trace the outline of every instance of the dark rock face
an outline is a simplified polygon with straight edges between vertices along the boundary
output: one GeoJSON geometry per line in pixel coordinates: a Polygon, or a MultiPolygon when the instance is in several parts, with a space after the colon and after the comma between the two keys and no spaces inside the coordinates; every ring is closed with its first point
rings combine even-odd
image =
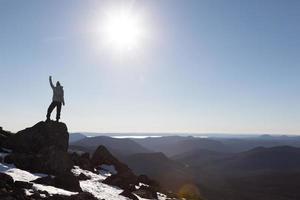
{"type": "Polygon", "coordinates": [[[52,148],[46,149],[37,154],[15,153],[13,153],[5,157],[5,162],[10,163],[12,163],[17,167],[24,170],[27,170],[34,173],[38,173],[56,174],[60,174],[68,172],[72,167],[73,164],[68,154],[67,153],[60,150],[58,150],[53,147],[52,148]]]}
{"type": "Polygon", "coordinates": [[[16,165],[16,167],[33,172],[36,172],[52,174],[62,174],[68,172],[73,167],[73,163],[70,157],[67,152],[68,146],[68,139],[69,135],[67,130],[67,126],[63,123],[50,121],[48,122],[40,122],[30,128],[25,129],[8,138],[4,143],[5,147],[13,150],[13,153],[5,158],[5,162],[12,163],[16,165]]]}
{"type": "Polygon", "coordinates": [[[22,153],[39,153],[42,149],[47,148],[53,146],[58,150],[66,152],[68,148],[69,133],[68,132],[67,127],[64,123],[60,123],[52,121],[47,122],[41,121],[32,127],[22,130],[8,138],[3,145],[8,148],[13,150],[13,152],[22,153]]]}
{"type": "Polygon", "coordinates": [[[0,186],[1,188],[5,186],[3,185],[10,185],[14,183],[14,181],[12,177],[4,173],[0,173],[0,186]]]}
{"type": "Polygon", "coordinates": [[[20,188],[31,189],[33,185],[33,183],[21,181],[15,181],[15,187],[20,188]]]}

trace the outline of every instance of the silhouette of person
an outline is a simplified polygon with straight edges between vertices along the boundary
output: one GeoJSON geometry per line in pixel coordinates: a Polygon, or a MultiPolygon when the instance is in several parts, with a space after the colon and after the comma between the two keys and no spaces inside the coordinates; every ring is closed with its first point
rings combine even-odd
{"type": "Polygon", "coordinates": [[[52,103],[49,105],[47,113],[47,121],[50,121],[50,117],[53,110],[56,108],[56,121],[58,122],[60,118],[61,110],[62,103],[64,105],[65,105],[64,96],[64,92],[63,88],[58,80],[55,87],[52,82],[52,78],[50,75],[49,78],[50,85],[53,91],[53,94],[52,103]]]}

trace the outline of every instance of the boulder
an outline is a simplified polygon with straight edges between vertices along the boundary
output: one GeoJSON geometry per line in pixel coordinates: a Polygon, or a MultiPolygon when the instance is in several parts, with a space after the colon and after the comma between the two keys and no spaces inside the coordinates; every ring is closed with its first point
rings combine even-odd
{"type": "Polygon", "coordinates": [[[10,155],[5,157],[5,162],[11,163],[15,164],[18,168],[32,172],[46,173],[51,174],[62,174],[68,172],[73,167],[73,163],[70,157],[67,152],[68,148],[68,144],[69,134],[67,130],[67,126],[63,123],[51,121],[44,122],[42,121],[31,127],[23,130],[11,136],[6,140],[4,141],[3,146],[10,149],[13,151],[10,155]]]}
{"type": "Polygon", "coordinates": [[[44,149],[52,146],[59,150],[66,152],[68,148],[68,143],[69,135],[67,127],[64,123],[51,121],[46,122],[42,121],[31,127],[23,130],[9,137],[3,144],[4,147],[11,149],[15,152],[22,153],[37,153],[44,149]]]}
{"type": "Polygon", "coordinates": [[[12,185],[14,182],[13,178],[10,176],[4,173],[1,173],[0,171],[0,188],[1,188],[7,185],[12,185]]]}
{"type": "Polygon", "coordinates": [[[67,153],[58,149],[54,147],[50,147],[48,148],[44,148],[43,150],[36,154],[18,153],[13,153],[7,156],[6,156],[4,161],[8,163],[12,163],[17,167],[21,169],[36,173],[58,174],[62,174],[68,172],[72,168],[73,164],[72,160],[71,159],[67,153]]]}
{"type": "Polygon", "coordinates": [[[15,181],[14,186],[18,188],[27,189],[31,189],[33,185],[33,183],[21,181],[15,181]]]}

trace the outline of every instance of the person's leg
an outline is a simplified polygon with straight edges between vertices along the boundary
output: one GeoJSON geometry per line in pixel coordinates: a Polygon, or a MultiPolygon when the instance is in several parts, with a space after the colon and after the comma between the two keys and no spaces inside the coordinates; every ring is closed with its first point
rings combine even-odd
{"type": "Polygon", "coordinates": [[[47,117],[46,115],[48,121],[49,119],[50,121],[50,117],[53,110],[56,106],[55,102],[52,102],[49,106],[47,112],[47,117]]]}
{"type": "Polygon", "coordinates": [[[61,112],[62,103],[61,102],[57,102],[57,111],[56,115],[57,113],[56,117],[56,121],[59,121],[61,112]]]}

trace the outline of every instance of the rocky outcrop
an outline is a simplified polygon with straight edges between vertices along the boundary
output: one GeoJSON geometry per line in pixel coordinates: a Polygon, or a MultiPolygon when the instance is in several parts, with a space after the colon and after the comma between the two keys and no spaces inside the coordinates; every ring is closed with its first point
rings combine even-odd
{"type": "Polygon", "coordinates": [[[126,190],[133,191],[137,180],[137,177],[127,165],[121,162],[112,155],[104,146],[100,145],[96,150],[93,155],[91,161],[92,165],[97,168],[99,166],[104,165],[102,164],[108,165],[112,165],[116,168],[117,173],[110,176],[103,181],[103,182],[107,184],[116,186],[126,190]]]}
{"type": "Polygon", "coordinates": [[[68,139],[69,135],[65,124],[52,121],[45,122],[40,122],[32,127],[23,130],[11,136],[4,142],[3,146],[12,150],[14,152],[5,158],[6,163],[14,163],[16,167],[33,172],[45,173],[50,174],[63,174],[67,172],[72,168],[73,164],[71,159],[67,152],[68,146],[68,139]]]}
{"type": "Polygon", "coordinates": [[[58,150],[65,152],[67,152],[68,148],[69,133],[68,132],[67,127],[64,123],[51,121],[46,122],[42,121],[31,127],[18,132],[10,137],[4,142],[3,146],[7,148],[11,149],[16,153],[38,153],[46,148],[53,147],[58,150]]]}
{"type": "Polygon", "coordinates": [[[136,195],[146,197],[157,198],[158,184],[144,175],[136,176],[128,166],[117,159],[103,146],[98,147],[91,157],[89,153],[68,153],[68,142],[69,136],[66,124],[52,121],[40,122],[33,126],[23,130],[15,134],[0,130],[0,152],[2,147],[12,150],[11,152],[4,150],[2,155],[5,155],[4,162],[15,165],[18,168],[35,173],[44,173],[49,175],[29,182],[15,181],[7,174],[0,173],[0,199],[15,200],[21,199],[26,200],[37,200],[41,199],[52,200],[96,200],[94,196],[81,190],[79,180],[87,180],[92,178],[82,173],[74,175],[70,170],[74,166],[78,166],[82,169],[88,170],[95,173],[99,173],[99,170],[104,170],[106,166],[101,165],[108,165],[115,169],[113,173],[101,182],[111,185],[116,186],[123,189],[122,195],[134,200],[138,199],[136,195]],[[61,188],[69,191],[78,192],[78,194],[70,196],[56,195],[50,194],[45,191],[37,191],[32,188],[34,183],[61,188]],[[25,189],[35,192],[26,197],[25,189]],[[136,189],[140,182],[150,186],[142,186],[136,189]]]}

